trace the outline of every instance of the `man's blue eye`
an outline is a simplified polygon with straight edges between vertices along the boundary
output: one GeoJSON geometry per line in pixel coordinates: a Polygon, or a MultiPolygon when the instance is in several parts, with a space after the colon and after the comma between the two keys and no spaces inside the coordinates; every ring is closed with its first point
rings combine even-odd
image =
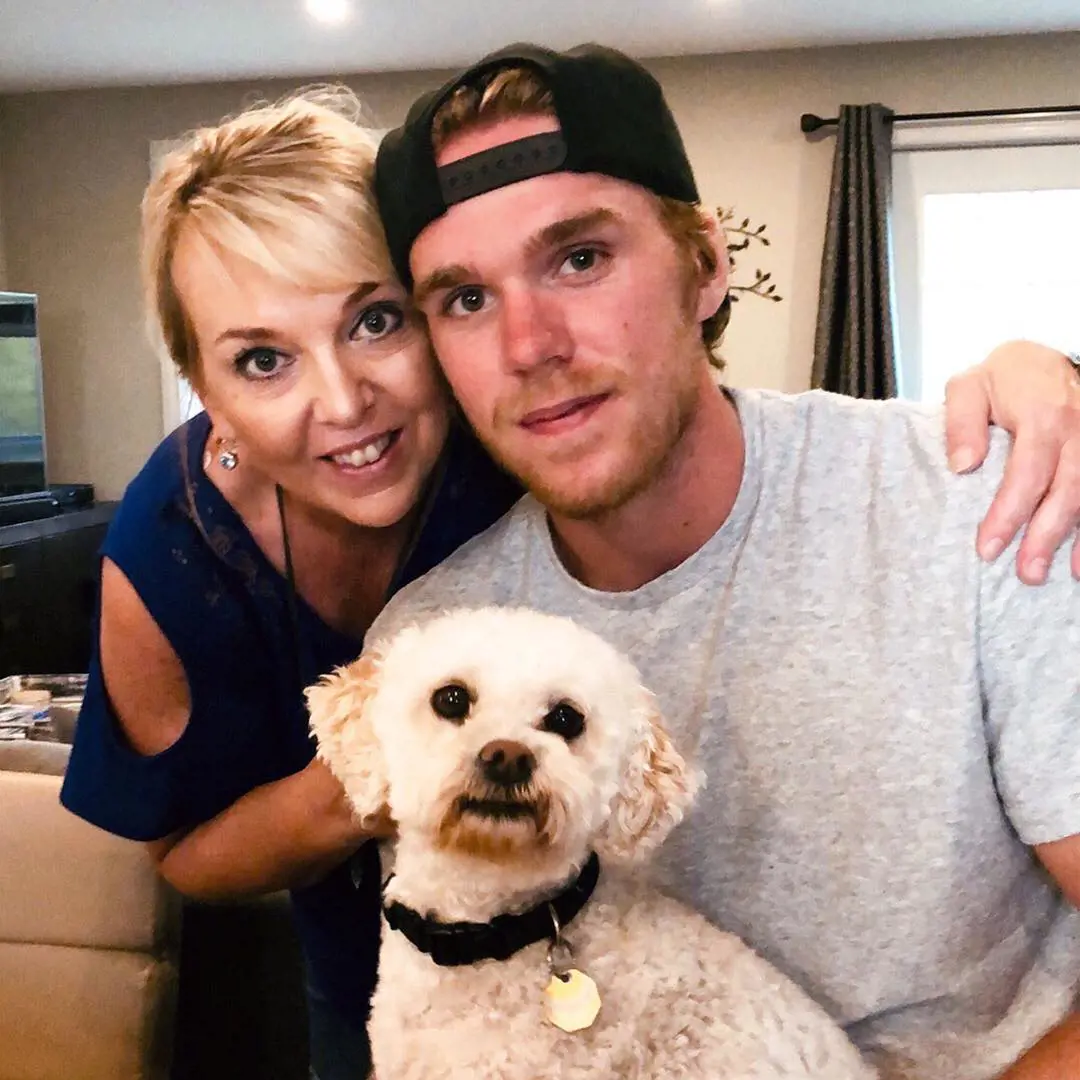
{"type": "Polygon", "coordinates": [[[446,310],[449,314],[455,312],[469,314],[477,313],[483,309],[485,300],[484,290],[479,287],[465,287],[453,294],[446,305],[446,310]]]}
{"type": "Polygon", "coordinates": [[[596,259],[596,251],[593,249],[581,249],[574,252],[568,257],[575,270],[582,271],[590,269],[595,263],[596,259]]]}

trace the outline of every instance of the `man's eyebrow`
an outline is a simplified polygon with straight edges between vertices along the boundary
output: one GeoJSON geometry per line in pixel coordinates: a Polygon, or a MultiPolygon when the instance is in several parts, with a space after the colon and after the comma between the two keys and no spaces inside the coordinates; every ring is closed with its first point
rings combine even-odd
{"type": "Polygon", "coordinates": [[[622,223],[623,218],[613,210],[605,207],[598,207],[550,224],[531,237],[527,245],[527,253],[530,257],[547,248],[560,246],[602,226],[622,223]]]}
{"type": "Polygon", "coordinates": [[[414,287],[414,303],[419,309],[436,292],[450,290],[477,278],[476,273],[465,266],[460,264],[451,264],[437,269],[427,276],[414,287]]]}
{"type": "MultiPolygon", "coordinates": [[[[261,327],[241,327],[227,330],[220,334],[214,341],[215,345],[232,340],[236,340],[248,342],[263,342],[274,338],[277,332],[272,329],[261,327]]],[[[342,305],[343,312],[358,303],[380,287],[380,282],[363,282],[348,295],[342,305]]]]}

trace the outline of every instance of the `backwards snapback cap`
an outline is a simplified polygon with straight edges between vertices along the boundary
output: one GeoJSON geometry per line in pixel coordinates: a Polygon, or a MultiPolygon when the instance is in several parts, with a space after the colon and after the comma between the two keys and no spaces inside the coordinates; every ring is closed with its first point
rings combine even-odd
{"type": "Polygon", "coordinates": [[[375,189],[393,263],[402,283],[412,286],[408,255],[419,233],[454,204],[503,186],[554,171],[604,174],[640,185],[659,195],[694,204],[700,197],[679,131],[657,81],[642,65],[614,49],[586,44],[562,53],[529,44],[515,44],[491,54],[413,104],[403,125],[387,133],[379,148],[375,174],[375,189]],[[476,83],[499,70],[518,67],[534,69],[551,93],[560,130],[509,142],[441,167],[436,166],[432,137],[432,118],[458,88],[476,83]]]}

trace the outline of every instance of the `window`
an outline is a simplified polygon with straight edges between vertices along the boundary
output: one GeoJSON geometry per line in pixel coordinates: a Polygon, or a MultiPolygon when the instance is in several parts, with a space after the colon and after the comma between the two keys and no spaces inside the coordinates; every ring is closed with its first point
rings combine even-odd
{"type": "MultiPolygon", "coordinates": [[[[157,351],[161,371],[162,413],[163,432],[167,434],[202,410],[203,406],[189,382],[179,374],[170,356],[162,344],[157,351]]],[[[164,156],[182,140],[152,140],[150,144],[149,169],[152,177],[164,156]]]]}
{"type": "Polygon", "coordinates": [[[1080,118],[1056,118],[1037,121],[931,125],[921,130],[897,129],[894,142],[893,234],[901,396],[940,402],[949,376],[981,360],[993,346],[1014,337],[1029,337],[1065,348],[1080,346],[1080,118]]]}
{"type": "Polygon", "coordinates": [[[178,373],[170,357],[164,354],[161,358],[162,368],[163,424],[166,434],[203,410],[202,403],[188,381],[178,373]]]}

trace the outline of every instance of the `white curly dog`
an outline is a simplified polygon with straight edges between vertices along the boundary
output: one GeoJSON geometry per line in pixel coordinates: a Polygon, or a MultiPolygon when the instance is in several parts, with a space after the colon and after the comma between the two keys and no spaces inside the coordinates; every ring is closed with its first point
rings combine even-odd
{"type": "Polygon", "coordinates": [[[565,619],[520,609],[457,610],[401,631],[386,644],[308,689],[309,705],[320,756],[342,782],[361,820],[389,811],[398,828],[393,875],[385,889],[380,974],[369,1025],[377,1080],[526,1080],[612,1077],[657,1080],[863,1080],[874,1075],[843,1033],[804,993],[736,938],[646,885],[630,864],[652,850],[680,822],[697,782],[665,732],[655,705],[631,663],[601,638],[565,619]]]}

